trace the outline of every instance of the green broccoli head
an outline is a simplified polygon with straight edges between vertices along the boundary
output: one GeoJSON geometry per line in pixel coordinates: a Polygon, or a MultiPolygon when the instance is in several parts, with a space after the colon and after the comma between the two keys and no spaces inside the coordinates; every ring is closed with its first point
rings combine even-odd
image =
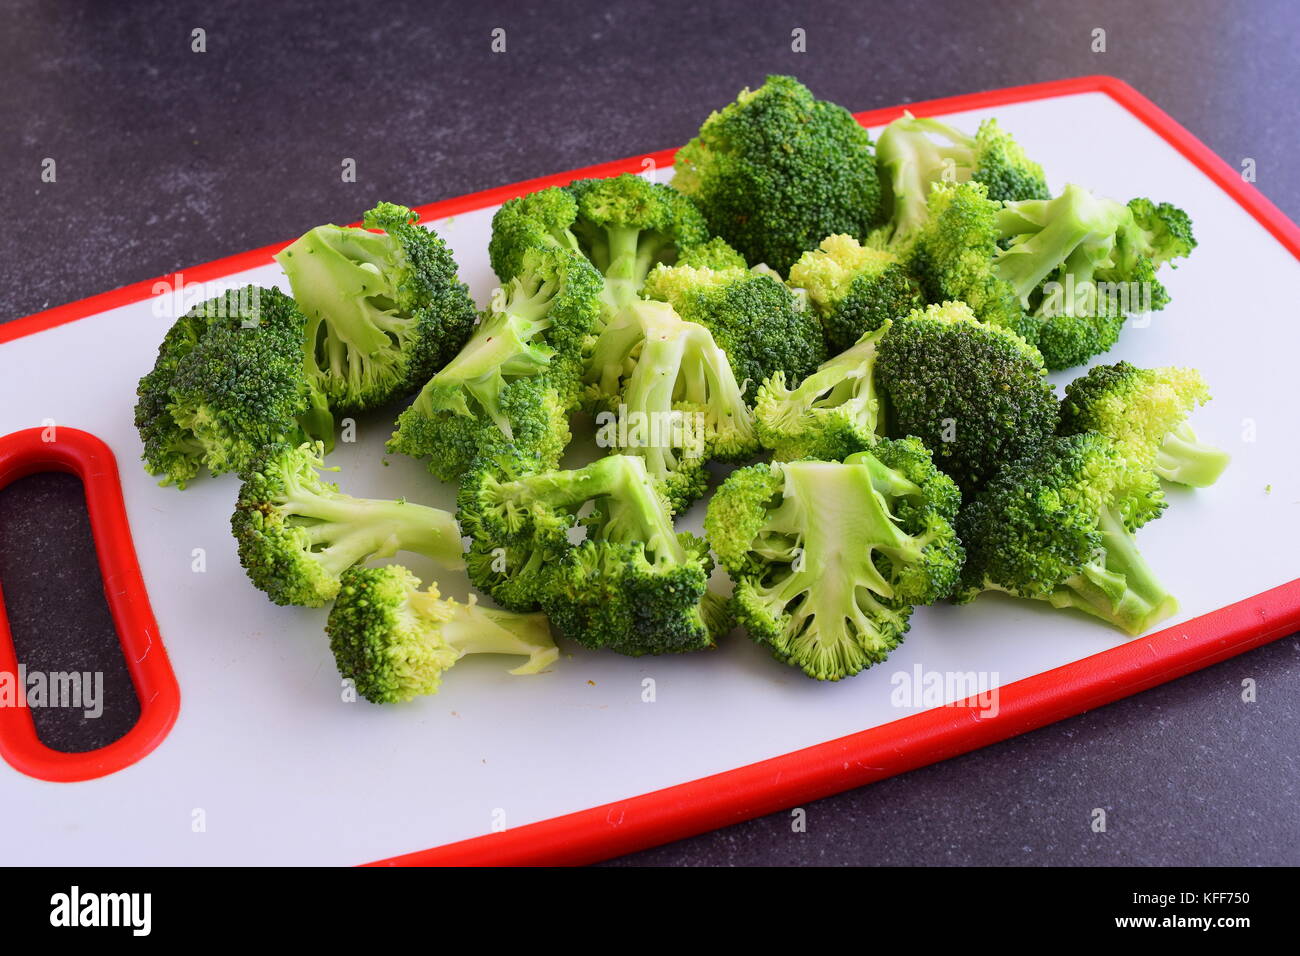
{"type": "Polygon", "coordinates": [[[588,360],[589,402],[596,410],[597,442],[617,453],[639,456],[678,512],[704,493],[707,480],[705,466],[709,460],[736,461],[752,456],[760,447],[751,415],[727,355],[704,325],[683,321],[668,303],[638,300],[622,312],[622,328],[610,327],[593,342],[588,360]]]}
{"type": "Polygon", "coordinates": [[[523,269],[525,250],[541,245],[582,253],[605,278],[604,299],[607,311],[615,313],[637,297],[650,270],[659,263],[674,263],[681,252],[707,241],[709,235],[702,216],[691,200],[671,188],[629,173],[610,178],[578,180],[565,187],[553,187],[505,203],[494,217],[489,253],[493,268],[504,282],[523,269]]]}
{"type": "Polygon", "coordinates": [[[1045,376],[1043,361],[1036,349],[1010,330],[978,322],[967,305],[960,302],[947,302],[918,310],[893,323],[879,345],[874,378],[887,412],[883,433],[895,438],[916,436],[933,452],[936,462],[968,496],[990,479],[1004,462],[1023,456],[1056,432],[1059,404],[1045,376]]]}
{"type": "Polygon", "coordinates": [[[878,213],[880,190],[871,139],[850,113],[835,104],[815,99],[809,90],[791,76],[770,76],[759,90],[743,90],[735,102],[710,115],[692,141],[677,153],[673,185],[697,201],[712,231],[741,252],[750,263],[765,263],[783,273],[805,252],[827,236],[842,233],[866,237],[878,213]]]}
{"type": "Polygon", "coordinates": [[[791,269],[788,281],[791,286],[804,289],[822,322],[828,347],[836,353],[848,349],[865,334],[876,330],[889,320],[903,316],[925,304],[917,281],[911,276],[905,263],[892,252],[861,245],[854,237],[842,234],[828,237],[814,250],[805,253],[791,269]]]}
{"type": "Polygon", "coordinates": [[[917,440],[883,440],[870,451],[851,455],[842,463],[811,460],[754,465],[734,472],[711,500],[705,521],[706,534],[735,584],[733,612],[753,639],[769,648],[775,656],[819,680],[840,680],[883,660],[903,640],[914,605],[931,603],[948,595],[957,581],[964,554],[953,528],[961,499],[953,482],[934,467],[928,452],[917,440]]]}
{"type": "MultiPolygon", "coordinates": [[[[794,295],[777,277],[736,266],[721,268],[680,264],[673,266],[658,266],[649,274],[644,291],[647,297],[669,303],[682,319],[705,326],[729,358],[735,378],[752,393],[762,381],[779,370],[792,380],[801,380],[826,358],[826,345],[820,322],[811,312],[798,308],[794,295]]],[[[722,256],[714,246],[710,257],[722,256]]]]}
{"type": "Polygon", "coordinates": [[[1107,438],[1095,432],[1053,438],[1027,456],[1009,464],[960,513],[959,534],[969,550],[959,600],[970,601],[982,590],[995,590],[1065,608],[1081,609],[1135,637],[1177,611],[1177,602],[1158,581],[1138,549],[1132,532],[1161,513],[1166,504],[1154,473],[1131,466],[1107,438]]]}
{"type": "Polygon", "coordinates": [[[849,349],[829,359],[794,388],[788,387],[783,374],[777,373],[759,388],[754,411],[757,435],[762,445],[772,451],[777,459],[787,461],[803,458],[837,461],[874,445],[880,423],[880,404],[876,390],[874,372],[880,342],[892,324],[888,319],[878,330],[865,334],[849,349]]]}
{"type": "Polygon", "coordinates": [[[1197,487],[1208,487],[1218,479],[1231,459],[1227,453],[1201,442],[1185,420],[1192,410],[1210,399],[1209,389],[1198,370],[1183,368],[1138,369],[1125,361],[1112,365],[1095,367],[1066,386],[1059,431],[1066,435],[1092,431],[1109,437],[1126,460],[1135,467],[1150,469],[1166,480],[1197,487]]]}
{"type": "Polygon", "coordinates": [[[1000,240],[1004,247],[995,255],[994,272],[1012,286],[1021,303],[1039,325],[1036,342],[1050,369],[1061,369],[1080,364],[1110,348],[1118,338],[1127,315],[1162,309],[1170,297],[1154,274],[1162,256],[1186,254],[1194,243],[1186,215],[1172,206],[1154,207],[1148,200],[1136,200],[1128,206],[1095,196],[1082,187],[1070,185],[1055,199],[1006,203],[998,215],[1000,240]]]}
{"type": "Polygon", "coordinates": [[[973,180],[985,185],[991,201],[1047,199],[1050,195],[1041,167],[1026,156],[1022,148],[992,118],[983,122],[972,137],[934,118],[916,118],[905,110],[903,116],[888,125],[880,135],[877,152],[884,195],[882,205],[888,219],[883,239],[890,245],[907,243],[925,224],[929,214],[927,202],[933,182],[961,183],[973,180]]]}
{"type": "Polygon", "coordinates": [[[972,181],[964,183],[934,183],[929,200],[930,218],[915,237],[909,260],[910,270],[920,281],[927,302],[960,301],[967,303],[980,321],[1012,330],[1032,344],[1037,344],[1039,321],[1027,316],[1014,287],[995,273],[994,261],[999,252],[999,203],[989,200],[987,186],[972,181]]]}
{"type": "Polygon", "coordinates": [[[320,477],[322,447],[305,442],[302,446],[271,445],[246,469],[231,523],[241,562],[251,581],[277,604],[319,607],[336,596],[343,572],[359,563],[405,551],[421,554],[448,568],[463,568],[461,535],[452,513],[408,502],[353,498],[320,477]]]}
{"type": "Polygon", "coordinates": [[[292,299],[277,290],[249,286],[201,303],[177,320],[163,340],[154,369],[140,380],[134,420],[143,443],[146,471],[182,488],[206,467],[213,475],[245,468],[267,444],[284,441],[296,443],[312,437],[333,443],[332,417],[304,373],[301,345],[304,318],[292,299]]]}
{"type": "Polygon", "coordinates": [[[547,622],[543,614],[519,614],[479,607],[472,597],[466,605],[440,596],[436,583],[421,591],[419,579],[407,569],[396,565],[377,568],[353,568],[347,571],[325,627],[341,677],[352,680],[359,694],[373,703],[398,703],[438,692],[443,674],[466,654],[498,654],[528,657],[527,661],[509,672],[516,675],[538,673],[557,659],[559,652],[550,636],[547,622]]]}
{"type": "Polygon", "coordinates": [[[505,285],[462,350],[428,381],[413,403],[400,417],[388,450],[426,459],[431,472],[442,480],[454,481],[467,469],[477,455],[512,449],[531,457],[540,471],[555,467],[570,438],[568,419],[580,396],[584,343],[599,316],[601,279],[590,264],[578,254],[552,247],[537,247],[525,251],[519,272],[505,285]]]}
{"type": "Polygon", "coordinates": [[[1120,243],[1137,255],[1148,258],[1156,269],[1173,259],[1188,256],[1197,244],[1193,235],[1191,219],[1185,211],[1168,203],[1156,203],[1146,198],[1134,198],[1127,203],[1132,220],[1123,231],[1120,243]]]}
{"type": "Polygon", "coordinates": [[[307,319],[303,343],[309,372],[336,411],[360,411],[378,406],[415,390],[457,353],[472,332],[476,312],[449,248],[435,232],[417,225],[418,215],[406,207],[384,202],[364,215],[364,229],[324,225],[311,230],[276,256],[307,319]]]}
{"type": "MultiPolygon", "coordinates": [[[[605,648],[629,655],[674,653],[711,647],[722,618],[703,607],[711,563],[705,543],[674,531],[669,508],[640,456],[613,455],[576,470],[520,475],[505,461],[481,466],[467,475],[460,492],[461,520],[483,556],[494,552],[504,560],[491,570],[520,584],[507,596],[535,597],[559,634],[591,648],[605,648]],[[568,534],[577,527],[585,531],[584,541],[571,544],[568,534]]],[[[480,570],[488,568],[485,560],[478,561],[480,570]]]]}

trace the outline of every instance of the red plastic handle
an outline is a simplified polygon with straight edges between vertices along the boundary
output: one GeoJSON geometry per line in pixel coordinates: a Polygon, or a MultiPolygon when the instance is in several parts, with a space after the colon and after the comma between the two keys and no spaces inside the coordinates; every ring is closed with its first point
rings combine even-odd
{"type": "MultiPolygon", "coordinates": [[[[113,773],[145,757],[165,738],[177,719],[180,702],[179,689],[150,605],[133,545],[114,456],[106,444],[92,434],[69,427],[55,425],[16,432],[0,438],[0,490],[20,478],[39,472],[58,471],[76,474],[82,482],[106,599],[140,706],[140,718],[127,734],[100,749],[77,753],[55,751],[41,742],[27,706],[0,706],[0,755],[18,771],[43,780],[67,782],[91,779],[113,773]]],[[[0,671],[17,681],[18,662],[0,591],[0,671]]]]}

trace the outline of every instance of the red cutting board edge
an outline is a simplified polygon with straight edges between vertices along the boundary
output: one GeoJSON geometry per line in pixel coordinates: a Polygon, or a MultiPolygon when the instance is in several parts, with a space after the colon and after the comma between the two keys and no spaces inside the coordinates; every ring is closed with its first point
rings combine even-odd
{"type": "MultiPolygon", "coordinates": [[[[369,865],[573,865],[594,862],[701,833],[854,788],[991,744],[1122,698],[1211,665],[1300,629],[1300,578],[1166,630],[1000,687],[996,716],[987,716],[977,699],[933,709],[777,757],[646,794],[511,829],[382,860],[369,865]]],[[[855,114],[862,126],[882,126],[908,110],[921,115],[937,115],[1090,92],[1103,92],[1168,142],[1261,223],[1289,251],[1300,260],[1300,228],[1232,168],[1157,106],[1120,79],[1096,75],[926,101],[855,114]]],[[[659,167],[673,164],[675,148],[452,198],[418,208],[424,221],[443,219],[576,179],[642,171],[646,158],[659,167]]],[[[156,282],[171,283],[181,272],[127,286],[0,325],[0,344],[151,297],[156,282]]],[[[185,282],[206,282],[268,263],[287,241],[183,270],[185,282]]]]}

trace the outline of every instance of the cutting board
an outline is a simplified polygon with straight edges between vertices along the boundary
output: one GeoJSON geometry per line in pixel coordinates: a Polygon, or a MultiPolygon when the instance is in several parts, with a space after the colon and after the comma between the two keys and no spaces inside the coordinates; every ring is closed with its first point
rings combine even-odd
{"type": "MultiPolygon", "coordinates": [[[[1130,326],[1104,362],[1198,366],[1216,395],[1193,419],[1198,434],[1232,452],[1234,462],[1216,487],[1198,491],[1170,488],[1167,515],[1140,532],[1139,545],[1182,607],[1163,632],[1132,641],[1088,618],[989,595],[964,608],[919,608],[906,641],[886,662],[840,683],[815,683],[734,632],[716,651],[672,658],[631,659],[566,645],[557,663],[538,677],[511,677],[506,658],[468,658],[447,675],[441,694],[399,707],[348,700],[323,635],[326,610],[275,608],[243,576],[227,526],[238,484],[233,476],[200,480],[184,491],[160,487],[139,467],[140,443],[131,422],[136,386],[182,302],[145,283],[0,328],[0,434],[53,421],[92,432],[115,452],[140,567],[182,696],[176,724],[155,750],[114,774],[74,783],[49,783],[0,766],[0,801],[11,824],[0,855],[4,864],[352,864],[398,857],[418,861],[578,861],[613,854],[811,799],[1000,739],[1159,682],[1296,629],[1300,618],[1300,457],[1296,449],[1300,396],[1293,384],[1300,339],[1295,289],[1300,288],[1300,231],[1158,109],[1119,81],[1095,77],[910,106],[967,130],[994,115],[1045,168],[1054,192],[1070,181],[1122,200],[1138,195],[1174,202],[1190,213],[1201,245],[1181,267],[1162,276],[1173,302],[1144,325],[1130,326]],[[997,693],[951,707],[976,689],[997,693]]],[[[492,214],[508,197],[581,175],[635,171],[669,181],[671,150],[425,207],[426,220],[450,243],[476,301],[485,305],[495,282],[485,254],[492,214]]],[[[415,461],[384,452],[392,410],[357,418],[355,443],[341,442],[331,458],[344,491],[454,508],[454,487],[438,483],[415,461]]],[[[277,246],[187,271],[207,295],[250,282],[289,288],[271,257],[277,246]]],[[[403,555],[401,561],[458,599],[470,593],[466,578],[403,555]]],[[[896,107],[860,117],[874,132],[900,112],[896,107]]],[[[680,519],[680,528],[700,529],[703,504],[680,519]]]]}

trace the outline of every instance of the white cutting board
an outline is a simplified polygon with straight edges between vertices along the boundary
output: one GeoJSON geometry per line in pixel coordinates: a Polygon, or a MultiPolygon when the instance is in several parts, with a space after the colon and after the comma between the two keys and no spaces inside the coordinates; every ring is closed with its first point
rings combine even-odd
{"type": "MultiPolygon", "coordinates": [[[[884,664],[840,684],[817,684],[734,633],[717,651],[675,658],[631,659],[569,646],[547,674],[511,678],[509,658],[469,658],[449,673],[440,695],[395,708],[345,702],[322,629],[327,611],[276,608],[247,582],[227,527],[238,481],[232,476],[198,481],[186,491],[158,487],[139,465],[140,444],[132,424],[135,382],[149,369],[171,318],[146,300],[0,345],[0,435],[53,420],[98,434],[118,455],[126,503],[145,580],[181,690],[180,716],[169,737],[144,760],[108,777],[79,783],[42,783],[0,764],[0,809],[10,824],[0,852],[2,864],[353,864],[440,845],[667,787],[892,721],[915,710],[891,704],[892,676],[914,670],[984,672],[1003,684],[1117,646],[1124,637],[1087,618],[987,595],[970,607],[918,609],[907,642],[884,664]],[[192,572],[193,549],[206,549],[206,573],[192,572]],[[654,679],[654,702],[642,700],[645,679],[654,679]],[[195,810],[202,810],[207,829],[194,832],[195,810]]],[[[1193,419],[1197,432],[1235,455],[1218,486],[1198,492],[1170,489],[1170,510],[1138,535],[1142,550],[1183,606],[1174,624],[1300,577],[1300,457],[1297,453],[1300,263],[1204,174],[1117,103],[1099,91],[948,116],[971,131],[985,115],[995,115],[1046,168],[1053,191],[1072,181],[1122,200],[1141,195],[1176,203],[1190,212],[1201,245],[1179,270],[1163,275],[1174,301],[1145,328],[1130,327],[1105,362],[1126,359],[1138,365],[1190,364],[1202,368],[1217,398],[1193,419]]],[[[342,489],[358,495],[408,498],[452,509],[455,492],[400,455],[380,464],[391,418],[361,418],[356,445],[341,444],[332,457],[342,489]]],[[[433,223],[455,249],[462,276],[481,305],[495,283],[485,254],[492,208],[433,223]]],[[[274,263],[229,277],[223,285],[286,284],[274,263]]],[[[444,592],[463,598],[469,589],[463,574],[440,573],[444,592]]],[[[434,569],[408,555],[405,561],[427,581],[434,569]]],[[[698,530],[702,504],[680,522],[698,530]]]]}

